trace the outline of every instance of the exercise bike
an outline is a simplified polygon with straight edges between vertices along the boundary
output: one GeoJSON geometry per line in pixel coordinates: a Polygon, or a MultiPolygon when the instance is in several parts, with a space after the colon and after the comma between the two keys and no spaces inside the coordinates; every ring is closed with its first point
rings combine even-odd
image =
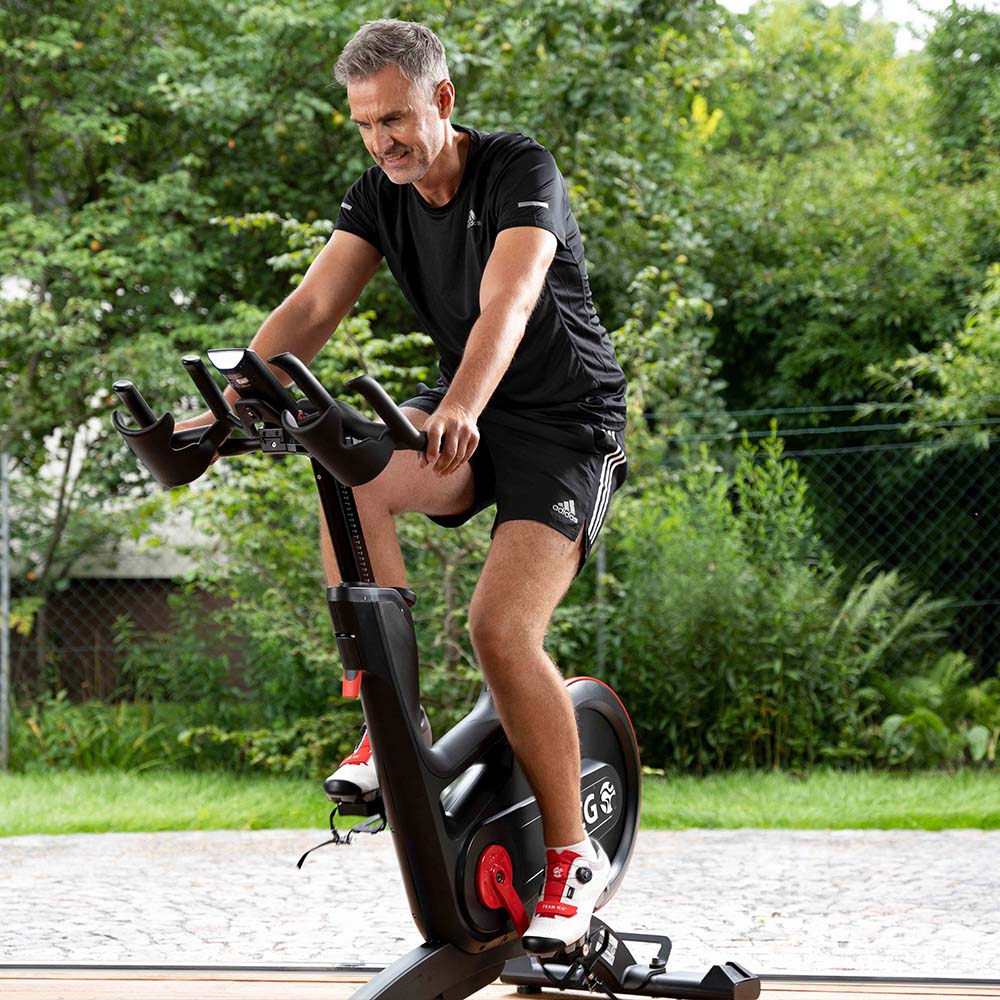
{"type": "MultiPolygon", "coordinates": [[[[167,487],[192,482],[205,472],[216,454],[305,454],[310,460],[343,582],[327,589],[327,600],[344,669],[344,691],[359,696],[376,753],[379,792],[374,798],[340,799],[339,814],[370,817],[357,830],[389,825],[411,911],[425,942],[393,963],[354,994],[354,1000],[462,1000],[498,978],[526,994],[552,988],[703,1000],[757,1000],[761,981],[734,961],[714,966],[704,975],[666,971],[671,942],[664,936],[618,933],[594,916],[589,934],[574,952],[543,960],[524,954],[520,941],[545,878],[542,827],[538,805],[505,737],[488,689],[484,688],[470,713],[433,745],[427,746],[419,699],[418,660],[411,609],[416,599],[407,589],[380,587],[374,579],[352,488],[376,478],[397,449],[425,450],[426,441],[373,378],[364,375],[347,384],[367,401],[383,422],[375,422],[328,392],[298,358],[288,352],[270,359],[305,395],[297,400],[250,350],[212,350],[208,358],[239,395],[233,409],[199,357],[181,359],[216,420],[211,425],[175,433],[170,412],[157,417],[131,381],[116,381],[114,389],[136,424],[131,427],[117,410],[112,424],[156,480],[167,487]],[[647,963],[636,962],[627,942],[654,944],[657,954],[647,963]]],[[[621,885],[634,849],[639,823],[641,774],[637,744],[628,715],[614,692],[600,680],[575,677],[566,681],[579,724],[584,828],[600,842],[611,863],[611,879],[597,906],[603,906],[621,885]]]]}

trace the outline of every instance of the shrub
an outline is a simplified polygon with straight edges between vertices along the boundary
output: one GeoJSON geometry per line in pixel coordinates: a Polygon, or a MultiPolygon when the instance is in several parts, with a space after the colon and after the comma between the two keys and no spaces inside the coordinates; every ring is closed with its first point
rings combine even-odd
{"type": "Polygon", "coordinates": [[[54,697],[14,713],[12,731],[11,762],[13,770],[29,770],[39,768],[74,768],[83,770],[116,769],[132,772],[181,766],[187,762],[188,753],[177,741],[178,713],[170,707],[144,703],[122,703],[110,705],[97,701],[74,704],[69,702],[64,690],[54,697]]]}
{"type": "Polygon", "coordinates": [[[245,771],[320,779],[353,748],[357,738],[357,718],[354,711],[333,711],[320,717],[301,718],[283,727],[229,730],[213,725],[191,728],[179,734],[178,741],[189,753],[190,763],[196,767],[241,772],[245,771]]]}
{"type": "Polygon", "coordinates": [[[876,761],[888,767],[921,768],[958,765],[973,762],[995,762],[1000,731],[1000,676],[969,686],[975,665],[962,652],[949,652],[939,657],[926,672],[912,673],[895,679],[877,672],[871,680],[881,710],[891,712],[871,733],[876,761]]]}
{"type": "Polygon", "coordinates": [[[321,778],[353,747],[357,739],[360,714],[355,703],[345,703],[326,715],[299,719],[270,727],[259,724],[260,709],[252,704],[232,708],[222,718],[214,706],[142,702],[109,705],[97,700],[73,705],[64,692],[15,714],[12,730],[11,762],[13,771],[48,769],[117,770],[132,772],[171,768],[241,771],[321,778]]]}
{"type": "Polygon", "coordinates": [[[115,646],[120,666],[120,677],[126,696],[140,702],[155,701],[224,704],[231,691],[229,684],[230,663],[220,651],[213,652],[210,645],[220,646],[218,641],[211,638],[212,624],[192,587],[186,587],[168,597],[172,616],[171,628],[162,632],[147,632],[139,630],[132,618],[122,617],[115,622],[115,646]]]}
{"type": "Polygon", "coordinates": [[[866,672],[885,663],[886,657],[920,651],[940,641],[943,605],[911,591],[897,574],[868,571],[842,597],[843,581],[816,536],[802,478],[795,463],[782,458],[782,444],[774,435],[759,446],[743,445],[733,474],[710,462],[704,453],[624,499],[612,528],[609,564],[617,600],[610,650],[609,679],[629,705],[647,764],[672,768],[797,767],[823,762],[860,763],[865,757],[864,732],[871,705],[861,695],[866,672]]]}

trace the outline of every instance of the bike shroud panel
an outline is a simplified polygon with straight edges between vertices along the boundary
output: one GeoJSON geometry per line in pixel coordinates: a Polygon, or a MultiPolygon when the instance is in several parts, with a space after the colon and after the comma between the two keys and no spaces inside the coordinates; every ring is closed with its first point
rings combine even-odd
{"type": "MultiPolygon", "coordinates": [[[[507,742],[488,691],[483,692],[472,712],[431,748],[425,747],[420,730],[417,652],[410,609],[397,590],[343,584],[328,591],[331,615],[346,669],[363,671],[361,698],[373,745],[383,799],[414,920],[427,940],[448,942],[461,950],[474,953],[498,947],[515,932],[505,911],[487,909],[479,900],[475,885],[476,866],[485,848],[498,843],[514,860],[514,888],[527,907],[542,889],[545,852],[538,804],[507,742]],[[525,857],[537,860],[535,865],[517,864],[525,857]]],[[[568,685],[579,722],[582,758],[581,794],[585,807],[585,827],[599,839],[612,863],[612,879],[600,905],[609,900],[622,881],[632,853],[638,824],[640,775],[638,752],[628,715],[610,688],[595,679],[573,678],[568,685]]]]}

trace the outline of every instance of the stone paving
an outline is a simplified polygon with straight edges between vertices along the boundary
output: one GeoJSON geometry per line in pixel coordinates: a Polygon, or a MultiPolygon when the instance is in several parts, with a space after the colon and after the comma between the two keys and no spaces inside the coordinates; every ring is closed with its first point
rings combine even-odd
{"type": "MultiPolygon", "coordinates": [[[[294,867],[300,853],[323,838],[315,831],[206,832],[12,837],[0,840],[0,963],[223,965],[382,965],[419,943],[398,878],[389,834],[361,838],[350,848],[328,847],[310,856],[301,872],[294,867]]],[[[1000,831],[699,831],[642,833],[627,880],[601,915],[617,930],[668,934],[675,940],[671,967],[700,970],[712,961],[733,959],[761,973],[952,977],[1000,980],[1000,831]]]]}

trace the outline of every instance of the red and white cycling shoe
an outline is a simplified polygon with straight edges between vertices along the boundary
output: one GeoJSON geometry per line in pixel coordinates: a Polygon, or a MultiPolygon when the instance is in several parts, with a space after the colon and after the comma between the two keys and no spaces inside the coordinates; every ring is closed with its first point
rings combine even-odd
{"type": "Polygon", "coordinates": [[[367,727],[363,727],[361,739],[353,752],[341,762],[340,767],[325,780],[323,787],[327,796],[331,801],[358,800],[374,796],[378,789],[378,781],[367,727]]]}
{"type": "MultiPolygon", "coordinates": [[[[324,781],[323,787],[328,798],[335,802],[365,802],[373,800],[378,792],[378,781],[370,739],[366,724],[361,729],[361,738],[355,750],[341,762],[340,767],[324,781]]],[[[432,734],[429,719],[421,705],[419,720],[421,735],[425,746],[432,746],[432,734]]]]}
{"type": "Polygon", "coordinates": [[[527,931],[521,941],[526,953],[543,957],[572,950],[586,938],[597,901],[610,883],[610,862],[597,840],[590,840],[592,858],[569,848],[558,851],[549,848],[546,853],[546,879],[544,888],[527,931]]]}

